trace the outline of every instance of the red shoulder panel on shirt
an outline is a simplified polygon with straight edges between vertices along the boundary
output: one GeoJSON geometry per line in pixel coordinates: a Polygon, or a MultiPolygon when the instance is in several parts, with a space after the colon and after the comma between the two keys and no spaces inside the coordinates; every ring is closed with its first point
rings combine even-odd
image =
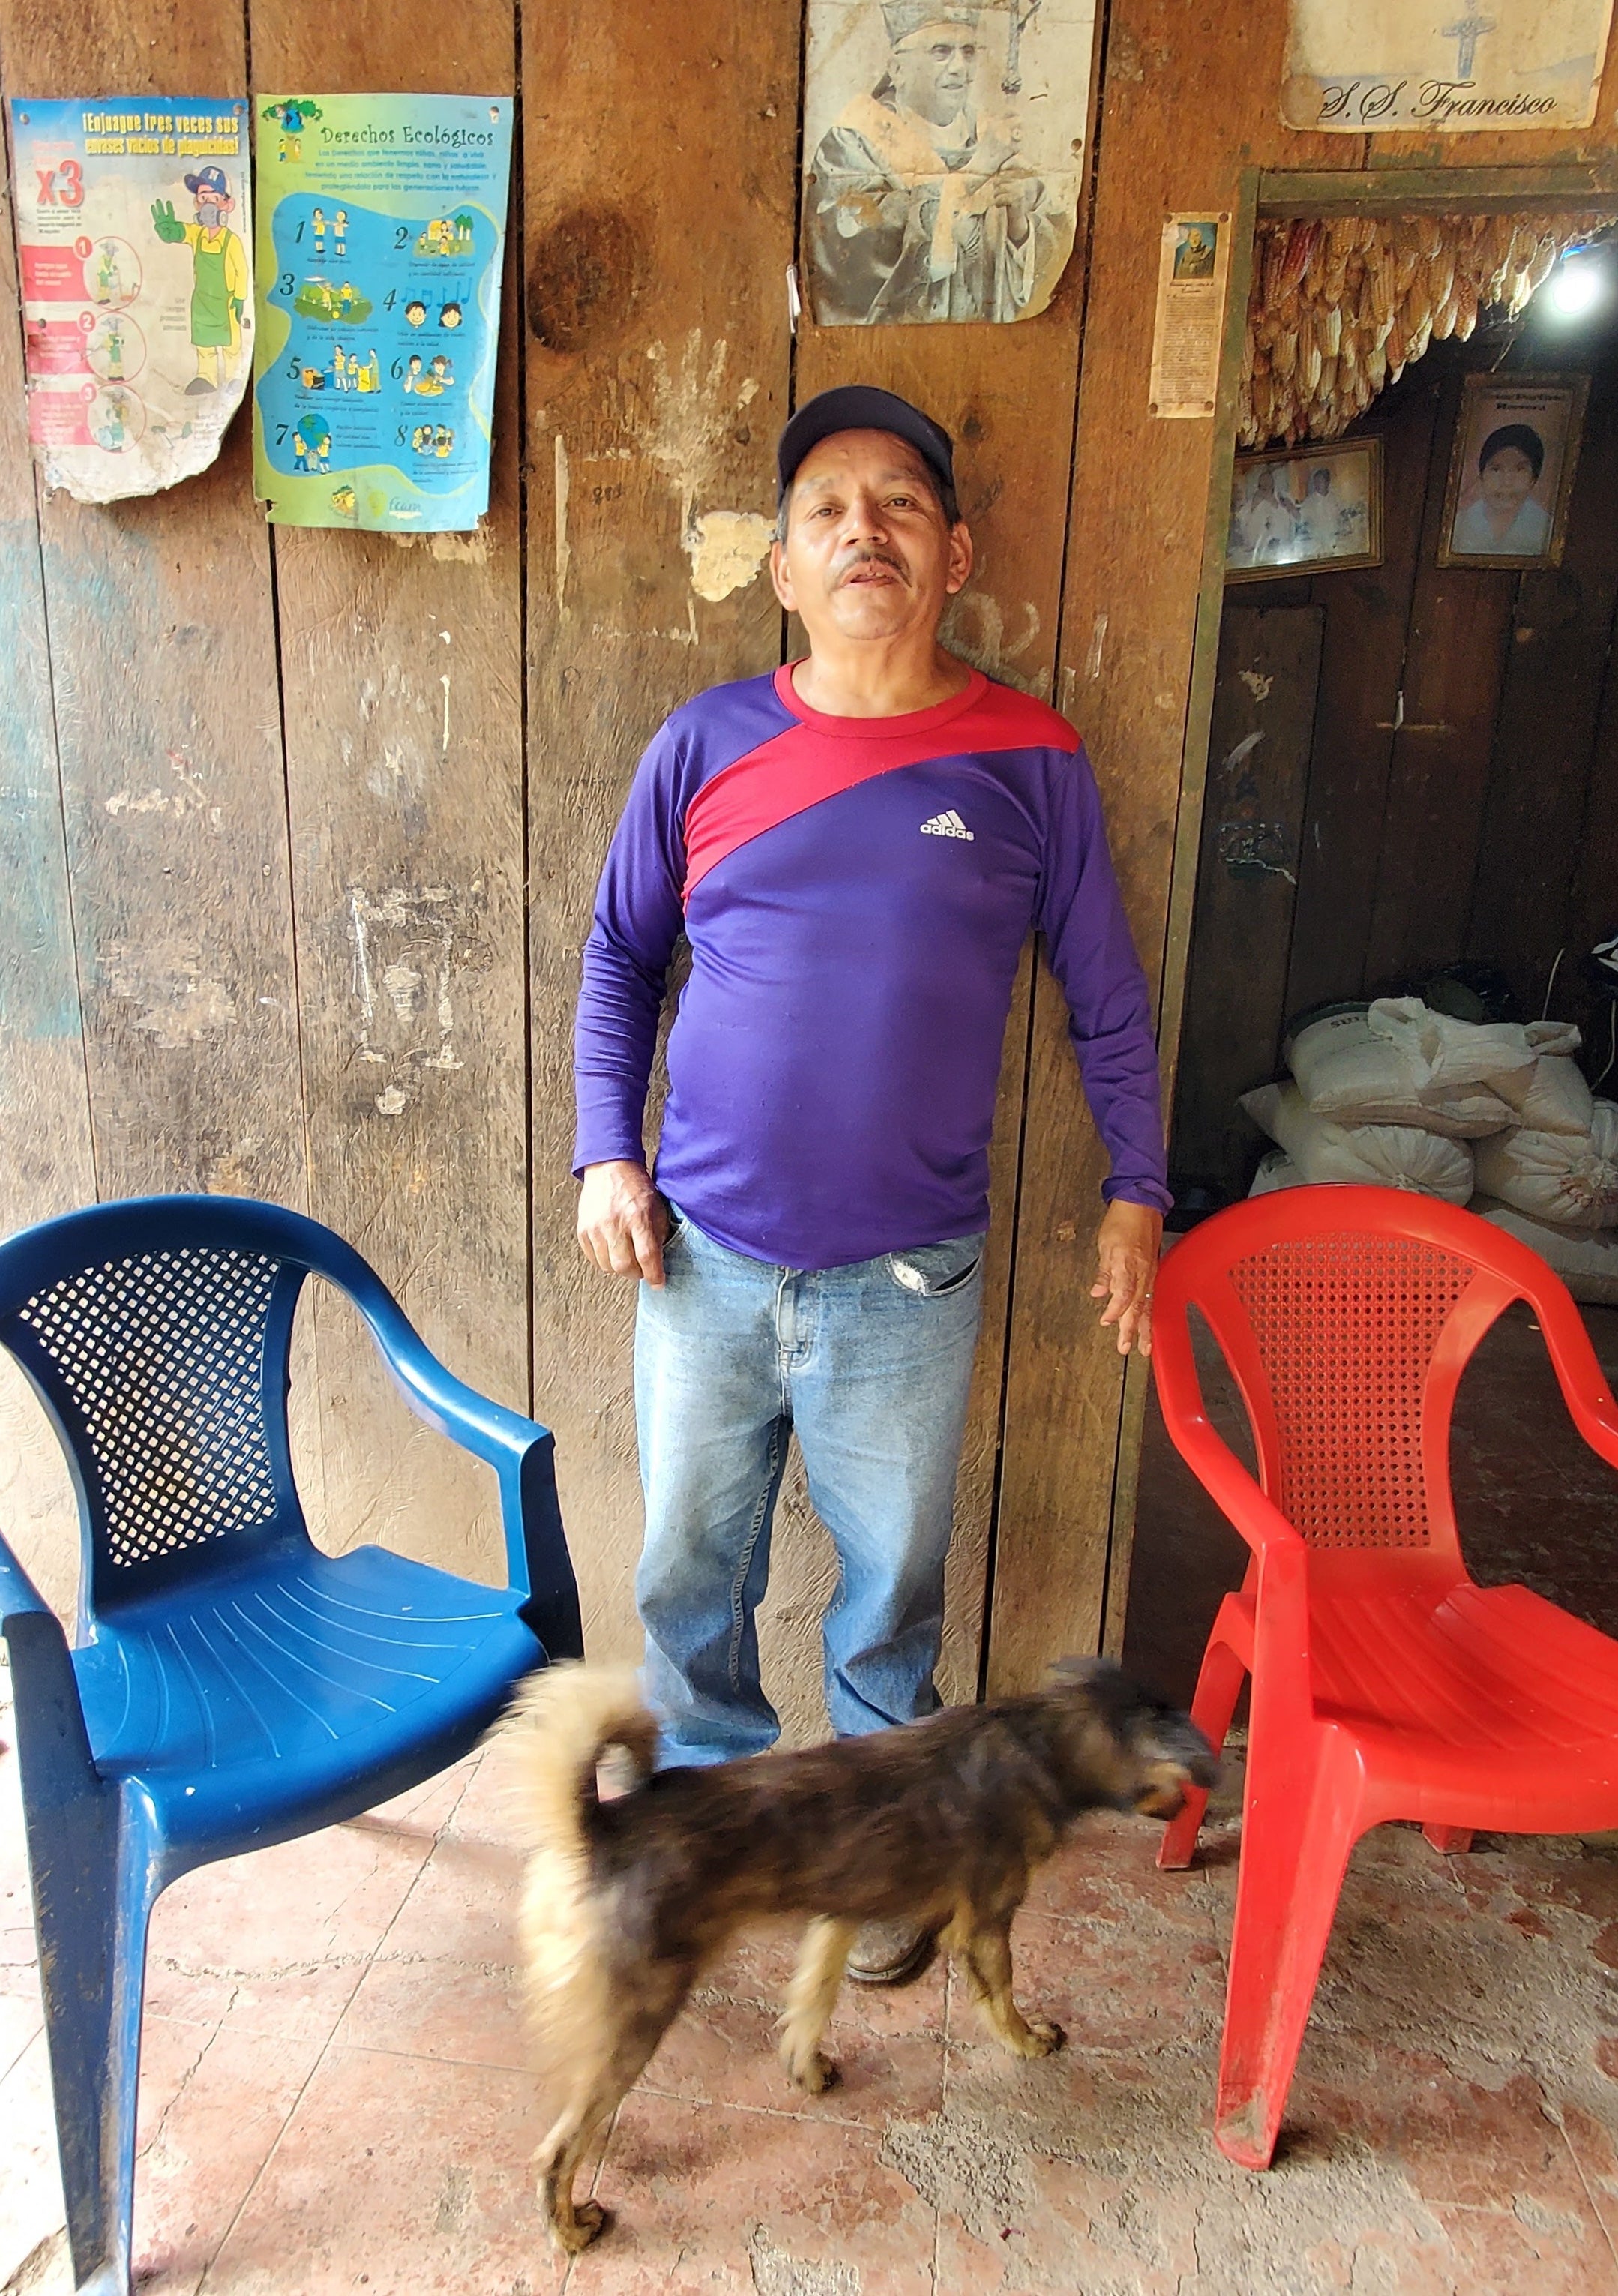
{"type": "Polygon", "coordinates": [[[1016,748],[1050,748],[1074,754],[1081,746],[1081,737],[1067,720],[1044,701],[990,681],[983,693],[957,726],[951,728],[951,750],[983,752],[1016,748]]]}
{"type": "MultiPolygon", "coordinates": [[[[690,800],[684,825],[687,866],[684,895],[686,900],[710,870],[739,847],[817,804],[881,774],[939,758],[1039,747],[1077,753],[1080,738],[1068,723],[1043,702],[985,680],[980,692],[940,725],[938,709],[916,713],[914,721],[855,718],[798,720],[711,777],[690,800]]],[[[790,685],[781,698],[793,708],[790,685]]]]}

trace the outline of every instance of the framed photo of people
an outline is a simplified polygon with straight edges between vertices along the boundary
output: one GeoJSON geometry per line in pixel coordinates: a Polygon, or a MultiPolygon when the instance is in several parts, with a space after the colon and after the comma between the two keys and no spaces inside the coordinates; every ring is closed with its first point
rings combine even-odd
{"type": "Polygon", "coordinates": [[[1227,554],[1227,579],[1233,582],[1376,566],[1383,559],[1383,462],[1380,439],[1369,437],[1244,455],[1236,460],[1227,554]]]}
{"type": "Polygon", "coordinates": [[[1456,425],[1437,562],[1441,565],[1540,570],[1560,564],[1589,382],[1580,375],[1474,373],[1466,376],[1456,425]]]}

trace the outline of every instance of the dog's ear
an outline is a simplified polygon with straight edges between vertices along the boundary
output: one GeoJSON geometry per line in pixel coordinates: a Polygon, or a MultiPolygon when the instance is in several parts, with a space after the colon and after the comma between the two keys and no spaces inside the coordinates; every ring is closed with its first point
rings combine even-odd
{"type": "Polygon", "coordinates": [[[1154,1717],[1150,1732],[1150,1750],[1158,1763],[1180,1771],[1189,1782],[1210,1791],[1219,1784],[1221,1772],[1219,1761],[1203,1733],[1187,1715],[1172,1710],[1163,1710],[1154,1717]]]}

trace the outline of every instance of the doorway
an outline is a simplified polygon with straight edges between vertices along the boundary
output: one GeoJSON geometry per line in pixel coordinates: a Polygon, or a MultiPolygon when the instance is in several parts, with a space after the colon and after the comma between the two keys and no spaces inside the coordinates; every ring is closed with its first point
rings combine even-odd
{"type": "MultiPolygon", "coordinates": [[[[1540,291],[1515,320],[1485,308],[1467,339],[1433,341],[1333,440],[1272,441],[1269,455],[1215,458],[1232,515],[1210,514],[1221,593],[1198,642],[1209,701],[1206,773],[1188,777],[1179,894],[1190,890],[1170,1163],[1182,1224],[1247,1193],[1273,1147],[1240,1101],[1287,1072],[1293,1032],[1311,1013],[1403,994],[1469,1018],[1566,1019],[1581,1030],[1583,1076],[1611,1092],[1618,1008],[1587,953],[1618,929],[1618,265],[1607,226],[1548,176],[1497,186],[1450,175],[1400,184],[1399,217],[1501,213],[1507,196],[1576,251],[1548,284],[1581,266],[1588,299],[1540,291]],[[1501,499],[1480,511],[1479,453],[1500,432],[1515,433],[1519,487],[1536,455],[1521,413],[1533,395],[1567,412],[1563,432],[1543,422],[1530,492],[1551,497],[1542,527],[1501,499]],[[1370,468],[1376,496],[1355,514],[1370,468]]],[[[1520,1578],[1618,1632],[1618,1579],[1605,1562],[1612,1494],[1570,1428],[1526,1316],[1507,1318],[1475,1360],[1458,1402],[1453,1468],[1470,1562],[1482,1579],[1520,1578]]],[[[1124,1644],[1127,1662],[1175,1696],[1188,1695],[1212,1611],[1242,1574],[1246,1554],[1179,1463],[1147,1398],[1124,1644]]],[[[1260,258],[1281,219],[1309,214],[1306,187],[1270,179],[1261,186],[1260,258]]],[[[1329,187],[1340,226],[1358,190],[1367,216],[1392,223],[1382,184],[1329,187]]],[[[1234,1439],[1241,1409],[1213,1357],[1208,1368],[1210,1410],[1234,1439]]],[[[1587,1308],[1608,1376],[1618,1367],[1618,1308],[1587,1308]]]]}

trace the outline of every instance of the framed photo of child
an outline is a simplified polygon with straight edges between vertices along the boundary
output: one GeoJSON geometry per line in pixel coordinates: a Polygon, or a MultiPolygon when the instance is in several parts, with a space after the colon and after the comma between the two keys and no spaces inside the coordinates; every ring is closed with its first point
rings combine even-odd
{"type": "Polygon", "coordinates": [[[1226,562],[1227,579],[1233,582],[1368,567],[1382,563],[1382,450],[1380,439],[1369,437],[1315,447],[1300,447],[1236,458],[1226,562]]]}
{"type": "Polygon", "coordinates": [[[1544,569],[1560,564],[1589,385],[1586,376],[1468,374],[1456,425],[1437,564],[1441,566],[1484,566],[1503,569],[1544,569]]]}

